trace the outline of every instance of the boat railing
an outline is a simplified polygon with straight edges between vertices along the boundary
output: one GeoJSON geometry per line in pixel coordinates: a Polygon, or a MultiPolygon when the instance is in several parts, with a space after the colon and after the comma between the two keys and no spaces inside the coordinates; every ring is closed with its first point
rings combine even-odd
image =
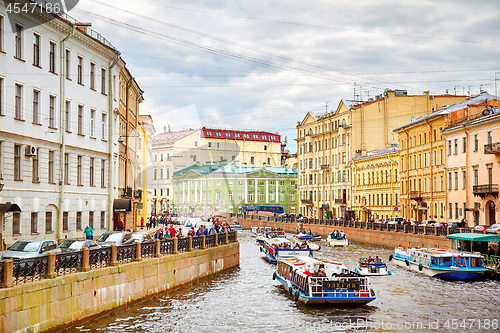
{"type": "Polygon", "coordinates": [[[366,277],[358,276],[344,276],[346,277],[338,276],[334,276],[332,277],[310,277],[310,282],[309,284],[311,293],[310,296],[315,297],[368,297],[370,294],[368,280],[366,277]],[[324,284],[322,283],[328,281],[332,281],[342,283],[358,283],[360,288],[356,290],[344,289],[324,290],[323,288],[324,284]]]}
{"type": "Polygon", "coordinates": [[[487,267],[494,268],[498,265],[500,265],[500,256],[492,255],[482,254],[483,260],[484,265],[487,267]]]}
{"type": "Polygon", "coordinates": [[[291,281],[294,286],[301,292],[305,295],[309,295],[308,283],[308,279],[307,277],[300,274],[295,271],[292,271],[291,277],[291,281]]]}

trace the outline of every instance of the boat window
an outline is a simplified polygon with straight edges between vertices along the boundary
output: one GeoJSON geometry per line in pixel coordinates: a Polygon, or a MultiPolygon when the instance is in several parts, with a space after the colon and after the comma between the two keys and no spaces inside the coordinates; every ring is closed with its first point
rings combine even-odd
{"type": "Polygon", "coordinates": [[[471,257],[470,260],[470,266],[473,267],[482,267],[482,262],[481,258],[471,257]]]}
{"type": "Polygon", "coordinates": [[[438,266],[438,262],[439,262],[438,258],[432,258],[432,260],[431,265],[434,266],[438,266]]]}
{"type": "Polygon", "coordinates": [[[443,267],[447,267],[451,266],[452,257],[451,259],[451,257],[442,257],[440,258],[440,262],[439,266],[443,267]]]}

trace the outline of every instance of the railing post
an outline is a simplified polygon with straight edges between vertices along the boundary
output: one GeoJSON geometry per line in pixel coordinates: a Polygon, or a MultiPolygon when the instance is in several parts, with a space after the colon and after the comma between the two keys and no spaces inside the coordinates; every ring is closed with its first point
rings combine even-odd
{"type": "Polygon", "coordinates": [[[438,236],[438,227],[434,226],[434,235],[437,236],[438,236]]]}
{"type": "Polygon", "coordinates": [[[227,245],[229,243],[228,238],[229,233],[227,232],[225,232],[225,244],[227,245]]]}
{"type": "Polygon", "coordinates": [[[450,235],[450,228],[452,227],[447,227],[447,235],[450,235]]]}
{"type": "Polygon", "coordinates": [[[403,227],[404,227],[403,231],[404,229],[404,233],[408,233],[407,232],[408,227],[407,229],[408,225],[406,224],[405,223],[403,227]]]}
{"type": "Polygon", "coordinates": [[[161,253],[161,240],[159,239],[155,239],[156,246],[155,247],[155,257],[160,257],[161,253]]]}
{"type": "Polygon", "coordinates": [[[192,243],[192,236],[189,236],[188,239],[188,250],[186,251],[191,251],[193,250],[192,243]]]}
{"type": "Polygon", "coordinates": [[[89,248],[85,247],[83,247],[82,250],[82,271],[85,272],[90,271],[91,267],[90,268],[89,248]]]}
{"type": "Polygon", "coordinates": [[[412,225],[413,229],[413,234],[417,234],[417,225],[412,225]]]}
{"type": "Polygon", "coordinates": [[[216,246],[220,245],[218,243],[218,233],[215,233],[215,246],[216,246]]]}
{"type": "Polygon", "coordinates": [[[387,223],[386,226],[386,231],[389,231],[389,223],[387,223]]]}
{"type": "Polygon", "coordinates": [[[3,262],[3,282],[1,287],[4,288],[9,288],[14,286],[13,279],[13,260],[9,259],[5,259],[3,262]]]}
{"type": "Polygon", "coordinates": [[[395,223],[395,227],[394,231],[397,232],[398,232],[399,228],[399,224],[397,223],[395,223]]]}
{"type": "Polygon", "coordinates": [[[136,256],[135,261],[140,261],[142,260],[141,251],[141,243],[139,242],[135,242],[136,246],[136,256]]]}
{"type": "Polygon", "coordinates": [[[423,234],[426,235],[427,233],[427,225],[424,225],[424,229],[423,234]]]}
{"type": "Polygon", "coordinates": [[[201,249],[206,249],[206,235],[202,235],[202,238],[201,249]]]}
{"type": "Polygon", "coordinates": [[[111,259],[110,264],[113,266],[117,264],[117,246],[114,244],[112,244],[110,245],[111,249],[111,259]]]}
{"type": "Polygon", "coordinates": [[[179,238],[175,237],[173,239],[173,252],[174,254],[178,254],[179,253],[178,246],[178,239],[179,238]]]}
{"type": "Polygon", "coordinates": [[[238,231],[236,230],[234,230],[235,238],[235,242],[238,242],[238,231]]]}
{"type": "MultiPolygon", "coordinates": [[[[372,230],[375,230],[375,224],[373,221],[371,225],[372,230]]],[[[368,223],[368,222],[367,221],[367,223],[368,223]]]]}
{"type": "Polygon", "coordinates": [[[55,264],[56,254],[52,252],[48,252],[50,253],[47,253],[47,268],[46,277],[49,278],[54,278],[56,277],[55,268],[55,264]]]}

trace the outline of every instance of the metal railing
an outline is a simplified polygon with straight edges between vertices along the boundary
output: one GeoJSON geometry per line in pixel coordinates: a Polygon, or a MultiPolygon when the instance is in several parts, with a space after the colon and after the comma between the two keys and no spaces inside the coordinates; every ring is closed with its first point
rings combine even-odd
{"type": "Polygon", "coordinates": [[[55,271],[56,275],[63,275],[67,274],[74,273],[81,270],[83,253],[82,251],[78,251],[74,252],[64,253],[57,254],[55,264],[55,271]]]}
{"type": "Polygon", "coordinates": [[[226,244],[226,233],[219,233],[218,236],[218,241],[219,245],[222,244],[226,244]]]}
{"type": "Polygon", "coordinates": [[[169,254],[173,254],[174,252],[174,240],[172,239],[162,239],[160,243],[160,254],[166,255],[169,254]]]}
{"type": "Polygon", "coordinates": [[[189,244],[189,240],[188,237],[184,237],[182,238],[178,238],[178,250],[179,252],[183,252],[188,251],[189,244]]]}
{"type": "Polygon", "coordinates": [[[194,236],[196,237],[192,237],[192,249],[201,249],[202,245],[202,236],[194,236]]]}
{"type": "Polygon", "coordinates": [[[133,261],[136,257],[136,247],[135,243],[130,245],[125,245],[117,246],[117,262],[120,263],[124,263],[133,261]]]}
{"type": "Polygon", "coordinates": [[[215,240],[216,242],[216,236],[217,235],[214,234],[206,236],[205,240],[205,244],[206,248],[208,248],[215,247],[216,245],[215,240]]]}
{"type": "Polygon", "coordinates": [[[112,253],[111,247],[105,247],[103,248],[97,249],[93,249],[89,250],[89,264],[92,269],[103,267],[105,267],[109,265],[111,261],[111,251],[112,253]]]}
{"type": "Polygon", "coordinates": [[[228,242],[231,243],[236,241],[236,231],[232,231],[228,233],[228,242]]]}
{"type": "Polygon", "coordinates": [[[484,147],[484,153],[487,154],[496,153],[500,153],[500,142],[494,142],[496,143],[485,144],[484,147]]]}
{"type": "Polygon", "coordinates": [[[141,258],[151,258],[155,256],[156,254],[156,241],[147,241],[149,242],[145,242],[141,243],[141,258]]]}
{"type": "Polygon", "coordinates": [[[33,281],[42,279],[46,276],[48,260],[48,256],[39,257],[26,259],[17,259],[13,260],[13,272],[12,279],[14,284],[25,283],[29,281],[33,281]]]}

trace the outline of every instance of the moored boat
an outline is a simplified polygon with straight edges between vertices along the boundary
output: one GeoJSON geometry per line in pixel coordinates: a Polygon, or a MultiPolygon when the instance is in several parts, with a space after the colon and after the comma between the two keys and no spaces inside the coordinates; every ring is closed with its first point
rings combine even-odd
{"type": "Polygon", "coordinates": [[[295,301],[299,301],[309,304],[366,304],[372,301],[376,298],[374,291],[370,287],[369,278],[348,270],[343,264],[335,262],[328,262],[308,257],[293,256],[279,259],[273,278],[278,280],[288,292],[289,296],[293,296],[295,301]]]}
{"type": "Polygon", "coordinates": [[[345,236],[333,236],[332,238],[332,234],[329,234],[326,240],[326,244],[331,247],[347,247],[349,244],[348,240],[345,236]]]}
{"type": "Polygon", "coordinates": [[[427,276],[440,278],[444,280],[455,281],[471,281],[484,278],[488,269],[483,267],[482,259],[481,255],[454,250],[450,250],[434,248],[430,249],[422,248],[418,249],[414,248],[405,248],[399,247],[395,249],[394,256],[391,255],[389,259],[395,264],[404,268],[427,275],[427,276]]]}
{"type": "Polygon", "coordinates": [[[232,230],[241,230],[243,229],[241,225],[242,224],[232,223],[229,225],[232,230]]]}
{"type": "Polygon", "coordinates": [[[355,268],[355,272],[360,274],[364,276],[379,276],[392,275],[391,271],[387,269],[387,265],[381,261],[377,260],[378,258],[371,260],[368,258],[360,258],[360,259],[355,268]]]}
{"type": "Polygon", "coordinates": [[[285,238],[273,238],[269,239],[265,239],[259,250],[266,255],[266,259],[270,262],[275,264],[280,258],[294,256],[308,256],[312,257],[313,255],[312,249],[308,248],[301,248],[301,244],[295,242],[285,238]]]}

